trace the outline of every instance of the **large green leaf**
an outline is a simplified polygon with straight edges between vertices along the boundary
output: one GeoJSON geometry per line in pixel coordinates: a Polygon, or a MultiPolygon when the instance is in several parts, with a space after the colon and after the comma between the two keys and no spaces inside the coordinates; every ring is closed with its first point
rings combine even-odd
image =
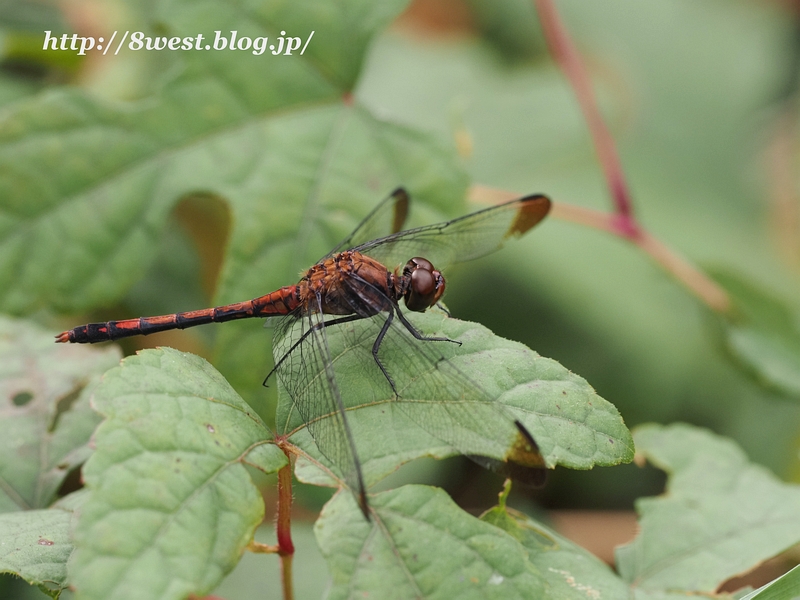
{"type": "Polygon", "coordinates": [[[70,565],[71,582],[84,598],[184,598],[190,593],[201,595],[213,589],[238,560],[264,514],[263,502],[243,464],[247,463],[268,473],[286,464],[286,458],[272,443],[271,432],[225,381],[205,360],[169,349],[140,352],[109,372],[95,392],[94,404],[106,418],[95,434],[96,451],[84,467],[84,480],[91,493],[81,510],[75,534],[76,551],[70,565]]]}
{"type": "Polygon", "coordinates": [[[286,283],[332,245],[343,217],[354,219],[400,182],[435,198],[442,191],[457,196],[463,188],[463,176],[448,165],[440,149],[415,132],[386,124],[351,102],[342,102],[342,94],[350,90],[368,39],[404,6],[403,0],[379,4],[353,0],[328,8],[317,2],[214,4],[215,11],[201,11],[196,2],[157,2],[152,17],[171,34],[200,33],[213,38],[215,30],[228,25],[243,35],[271,35],[291,25],[319,31],[305,55],[256,57],[247,52],[188,52],[180,75],[166,81],[155,97],[132,105],[103,102],[75,89],[58,89],[31,99],[4,113],[0,145],[4,215],[0,223],[1,304],[7,311],[22,312],[44,304],[64,309],[88,308],[117,299],[145,270],[172,206],[183,196],[201,191],[227,200],[234,220],[228,256],[217,295],[225,300],[240,294],[257,294],[286,283]]]}
{"type": "Polygon", "coordinates": [[[615,557],[620,574],[635,589],[666,592],[699,591],[711,592],[728,579],[752,568],[761,562],[800,542],[800,488],[780,481],[763,467],[750,463],[737,444],[704,430],[685,425],[660,426],[648,425],[636,429],[634,434],[637,450],[655,464],[670,474],[666,496],[637,501],[641,530],[639,536],[630,544],[619,548],[615,557]]]}
{"type": "MultiPolygon", "coordinates": [[[[336,377],[368,486],[394,471],[400,464],[420,456],[447,456],[458,453],[503,460],[509,448],[503,444],[515,418],[521,421],[534,437],[547,464],[582,469],[631,461],[633,454],[633,441],[617,410],[594,391],[588,383],[553,360],[544,358],[522,345],[496,336],[480,325],[451,318],[436,310],[407,316],[424,335],[450,338],[461,342],[461,346],[446,342],[417,342],[413,339],[399,340],[399,332],[392,332],[384,339],[381,356],[388,372],[393,374],[401,396],[397,400],[370,353],[378,327],[369,320],[329,328],[327,335],[336,369],[336,377]],[[434,359],[426,363],[410,358],[407,352],[434,359]],[[450,360],[443,363],[435,363],[438,352],[450,360]],[[451,372],[450,378],[440,376],[451,372]]],[[[341,477],[340,467],[321,455],[306,425],[307,421],[337,418],[330,405],[320,404],[304,419],[286,395],[281,395],[276,419],[280,431],[323,466],[341,477]]],[[[305,360],[303,367],[323,374],[322,366],[300,352],[292,358],[305,360]]],[[[300,476],[317,481],[316,477],[301,469],[300,476]]]]}
{"type": "Polygon", "coordinates": [[[0,512],[48,507],[53,501],[57,491],[67,474],[87,459],[89,452],[88,443],[91,433],[99,420],[89,406],[89,398],[100,374],[118,363],[119,353],[116,348],[87,348],[56,345],[50,332],[24,322],[0,317],[0,455],[0,512]]]}
{"type": "Polygon", "coordinates": [[[318,543],[328,562],[333,581],[330,595],[332,599],[371,596],[389,599],[424,598],[504,598],[541,598],[544,588],[540,573],[528,560],[522,545],[504,532],[461,511],[442,490],[423,486],[407,486],[376,495],[373,500],[374,520],[368,523],[349,494],[338,494],[326,506],[315,527],[318,543]]]}

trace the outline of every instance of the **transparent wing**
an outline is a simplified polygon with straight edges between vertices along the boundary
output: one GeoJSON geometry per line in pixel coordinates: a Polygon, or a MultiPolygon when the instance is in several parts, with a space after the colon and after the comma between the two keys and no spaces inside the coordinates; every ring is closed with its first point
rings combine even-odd
{"type": "MultiPolygon", "coordinates": [[[[318,311],[289,315],[277,324],[273,340],[273,351],[277,365],[276,374],[279,382],[291,400],[291,410],[298,413],[321,454],[329,460],[355,496],[365,515],[369,520],[365,488],[354,440],[336,380],[322,315],[320,300],[316,298],[318,311]]],[[[280,434],[286,433],[286,425],[292,419],[290,414],[278,424],[280,434]]]]}
{"type": "MultiPolygon", "coordinates": [[[[418,340],[403,324],[398,316],[391,317],[386,312],[338,327],[337,333],[350,338],[351,360],[371,368],[371,373],[363,379],[369,381],[376,397],[393,398],[392,405],[425,432],[486,467],[498,470],[535,484],[543,484],[546,473],[545,464],[532,437],[505,406],[499,403],[452,361],[445,358],[445,352],[453,354],[458,346],[451,342],[418,340]],[[377,354],[395,385],[397,397],[372,356],[372,346],[385,326],[388,318],[390,322],[377,354]]],[[[362,295],[368,298],[372,296],[363,292],[370,284],[349,277],[346,282],[353,296],[362,295]]]]}
{"type": "Polygon", "coordinates": [[[324,258],[358,245],[401,231],[407,218],[409,207],[409,196],[405,189],[401,187],[395,190],[372,210],[351,233],[332,250],[324,258]]]}
{"type": "Polygon", "coordinates": [[[446,222],[398,232],[386,237],[366,242],[354,249],[379,261],[391,270],[406,263],[412,257],[419,256],[428,259],[438,270],[445,270],[449,264],[475,259],[499,249],[509,237],[522,235],[542,220],[550,210],[551,202],[545,195],[532,195],[446,222]]]}

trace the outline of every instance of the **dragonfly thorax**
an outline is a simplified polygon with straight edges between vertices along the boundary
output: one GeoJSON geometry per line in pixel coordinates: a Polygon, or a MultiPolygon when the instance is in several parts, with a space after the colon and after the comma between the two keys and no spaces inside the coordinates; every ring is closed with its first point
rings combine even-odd
{"type": "Polygon", "coordinates": [[[426,259],[419,257],[414,257],[406,264],[400,277],[400,292],[408,309],[413,311],[422,312],[436,304],[444,293],[445,287],[445,280],[442,274],[426,259]]]}

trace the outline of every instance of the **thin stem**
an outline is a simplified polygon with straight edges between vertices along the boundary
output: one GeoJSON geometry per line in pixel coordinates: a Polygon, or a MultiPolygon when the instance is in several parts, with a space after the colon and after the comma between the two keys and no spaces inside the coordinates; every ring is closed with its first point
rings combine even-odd
{"type": "Polygon", "coordinates": [[[246,549],[251,552],[256,553],[275,554],[279,552],[279,548],[278,545],[271,545],[265,544],[251,540],[247,545],[246,549]]]}
{"type": "Polygon", "coordinates": [[[292,479],[291,462],[291,457],[287,454],[290,459],[289,463],[278,471],[278,512],[276,524],[276,529],[278,545],[278,553],[281,558],[281,571],[284,600],[293,600],[292,561],[294,552],[294,548],[291,536],[292,479]]]}
{"type": "Polygon", "coordinates": [[[679,254],[642,229],[634,217],[630,194],[614,140],[599,111],[589,78],[579,54],[560,18],[553,0],[533,0],[551,53],[571,84],[586,119],[615,207],[615,214],[611,215],[580,207],[562,204],[554,205],[553,216],[610,232],[635,244],[647,253],[660,265],[712,309],[718,312],[728,312],[732,306],[726,291],[679,254]]]}
{"type": "Polygon", "coordinates": [[[797,192],[795,180],[796,176],[795,159],[798,134],[798,128],[795,122],[796,100],[794,96],[782,109],[776,120],[775,129],[767,150],[767,166],[769,170],[770,194],[770,216],[772,237],[784,260],[795,269],[800,268],[800,199],[797,192]]]}
{"type": "Polygon", "coordinates": [[[633,216],[631,198],[614,141],[599,111],[590,80],[576,48],[563,24],[552,0],[533,0],[535,4],[550,52],[563,71],[573,88],[577,99],[586,119],[617,213],[621,217],[620,226],[625,228],[632,236],[638,232],[639,226],[633,216]]]}

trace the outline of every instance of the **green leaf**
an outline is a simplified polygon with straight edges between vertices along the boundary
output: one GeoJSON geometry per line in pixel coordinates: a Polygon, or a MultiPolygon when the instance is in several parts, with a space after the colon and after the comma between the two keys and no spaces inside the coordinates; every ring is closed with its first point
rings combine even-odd
{"type": "MultiPolygon", "coordinates": [[[[542,574],[548,588],[543,598],[558,600],[579,600],[609,598],[635,598],[639,600],[665,600],[686,598],[686,594],[672,594],[659,591],[653,592],[632,588],[603,562],[594,555],[545,526],[520,512],[506,508],[505,503],[510,487],[508,482],[504,491],[500,496],[500,504],[482,515],[480,519],[501,529],[519,541],[528,552],[529,560],[542,574]]],[[[711,594],[718,600],[729,599],[728,595],[711,594]]],[[[701,593],[693,593],[691,597],[706,597],[701,593]]]]}
{"type": "Polygon", "coordinates": [[[89,399],[100,374],[119,362],[119,351],[115,348],[90,348],[55,344],[51,332],[21,321],[0,317],[0,396],[4,400],[0,410],[0,512],[46,507],[50,505],[66,475],[89,456],[88,441],[99,419],[89,407],[89,399]]]}
{"type": "MultiPolygon", "coordinates": [[[[459,454],[477,455],[503,461],[508,451],[509,432],[514,433],[513,419],[519,419],[532,434],[548,466],[560,465],[581,469],[629,462],[633,457],[633,441],[616,408],[596,394],[588,383],[553,360],[544,358],[521,344],[497,337],[481,325],[449,318],[439,311],[409,314],[407,318],[426,336],[444,336],[461,342],[461,346],[445,342],[415,342],[409,345],[390,332],[381,348],[381,358],[389,373],[393,373],[402,396],[397,400],[370,353],[379,327],[370,319],[328,328],[327,337],[336,368],[336,379],[345,406],[367,485],[375,483],[407,461],[422,456],[444,457],[459,454]],[[428,363],[410,362],[408,352],[435,359],[428,363]],[[428,344],[436,344],[435,350],[450,360],[435,367],[436,354],[428,344]],[[427,364],[428,374],[420,376],[422,365],[427,364]]],[[[299,411],[294,410],[290,398],[282,392],[276,419],[281,433],[285,434],[323,469],[341,476],[340,469],[320,454],[299,411]]],[[[329,407],[322,403],[308,419],[337,419],[329,407]]],[[[302,464],[297,476],[312,483],[322,481],[302,464]]],[[[305,369],[323,368],[304,355],[305,369]]]]}
{"type": "Polygon", "coordinates": [[[785,303],[761,289],[743,277],[726,272],[715,272],[714,276],[728,291],[734,303],[735,311],[731,317],[719,316],[725,348],[734,359],[763,384],[800,399],[800,319],[785,303]]]}
{"type": "Polygon", "coordinates": [[[46,589],[55,598],[66,585],[67,579],[67,561],[73,549],[69,534],[72,512],[54,508],[43,510],[32,510],[21,512],[0,514],[0,530],[2,534],[0,541],[0,573],[12,573],[24,579],[29,583],[46,589]]]}
{"type": "Polygon", "coordinates": [[[81,510],[75,534],[76,551],[71,566],[72,582],[83,598],[185,598],[190,592],[200,596],[214,588],[236,563],[264,514],[263,501],[243,465],[244,461],[269,473],[287,464],[285,457],[272,443],[271,432],[214,369],[201,358],[166,348],[141,352],[107,374],[93,397],[97,410],[106,417],[95,434],[96,451],[84,467],[84,480],[91,493],[81,510]]]}
{"type": "Polygon", "coordinates": [[[547,594],[542,597],[562,600],[580,600],[606,598],[624,598],[629,594],[628,587],[608,566],[592,554],[522,513],[505,507],[505,496],[511,488],[508,483],[501,497],[501,504],[482,515],[480,519],[506,532],[521,543],[528,552],[529,560],[538,570],[548,585],[547,594]]]}
{"type": "Polygon", "coordinates": [[[739,600],[784,600],[788,598],[796,598],[800,597],[800,564],[780,577],[743,597],[739,600]]]}
{"type": "Polygon", "coordinates": [[[529,561],[521,544],[505,533],[461,511],[443,491],[435,488],[413,485],[378,494],[373,498],[374,520],[367,523],[350,494],[337,494],[326,506],[315,527],[318,543],[328,562],[333,581],[329,597],[333,599],[371,596],[389,599],[424,598],[435,599],[468,598],[540,598],[544,589],[540,573],[529,561]]]}
{"type": "Polygon", "coordinates": [[[663,497],[642,499],[637,502],[641,532],[631,544],[619,548],[616,554],[617,566],[622,577],[637,589],[652,591],[712,591],[729,578],[747,571],[800,541],[800,487],[783,483],[761,466],[750,463],[740,448],[733,442],[702,429],[680,424],[670,426],[648,425],[637,428],[633,434],[638,451],[670,475],[666,493],[663,497]]]}

